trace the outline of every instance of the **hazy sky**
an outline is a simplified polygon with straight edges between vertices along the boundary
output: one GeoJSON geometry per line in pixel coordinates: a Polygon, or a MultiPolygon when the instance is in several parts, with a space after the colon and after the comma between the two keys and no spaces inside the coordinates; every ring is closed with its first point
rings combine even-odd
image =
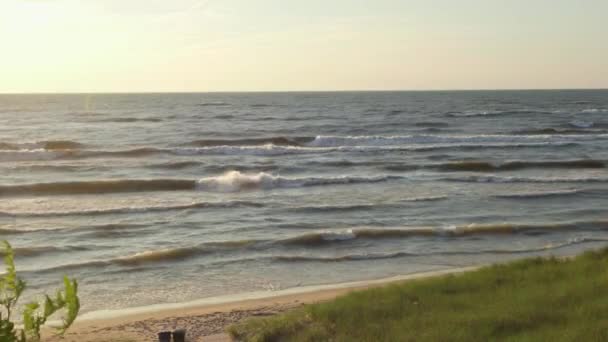
{"type": "Polygon", "coordinates": [[[0,0],[0,92],[97,92],[329,90],[539,88],[608,88],[608,0],[0,0]]]}

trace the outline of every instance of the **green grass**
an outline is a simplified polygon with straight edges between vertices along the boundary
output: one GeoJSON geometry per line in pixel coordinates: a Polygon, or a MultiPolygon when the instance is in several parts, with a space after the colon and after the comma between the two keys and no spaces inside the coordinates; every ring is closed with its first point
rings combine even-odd
{"type": "Polygon", "coordinates": [[[252,319],[229,328],[229,333],[238,340],[247,341],[500,341],[608,341],[608,249],[587,253],[572,259],[531,259],[489,267],[462,274],[415,280],[352,293],[329,302],[307,306],[282,315],[261,319],[252,319]]]}

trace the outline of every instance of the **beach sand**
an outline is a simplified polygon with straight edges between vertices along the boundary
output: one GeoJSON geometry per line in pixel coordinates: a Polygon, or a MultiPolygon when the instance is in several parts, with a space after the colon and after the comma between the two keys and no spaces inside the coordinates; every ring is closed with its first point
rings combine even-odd
{"type": "Polygon", "coordinates": [[[476,269],[476,266],[405,275],[381,279],[328,285],[300,287],[272,292],[262,292],[209,299],[183,304],[163,305],[132,309],[93,313],[84,315],[76,322],[63,339],[53,336],[50,330],[46,330],[42,341],[77,341],[84,342],[117,341],[157,341],[157,332],[178,329],[187,329],[188,341],[231,341],[225,331],[228,326],[248,318],[274,315],[307,304],[326,301],[353,291],[409,280],[442,275],[460,273],[476,269]]]}

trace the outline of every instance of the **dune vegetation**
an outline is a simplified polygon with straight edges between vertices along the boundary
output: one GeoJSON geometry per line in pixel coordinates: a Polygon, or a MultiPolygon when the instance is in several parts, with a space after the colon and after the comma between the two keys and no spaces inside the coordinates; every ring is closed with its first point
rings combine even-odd
{"type": "Polygon", "coordinates": [[[355,292],[328,302],[311,305],[278,316],[252,319],[230,327],[229,332],[235,339],[243,341],[493,341],[497,340],[520,341],[608,341],[608,248],[600,251],[589,252],[572,259],[537,258],[496,265],[461,274],[413,280],[355,292]]]}

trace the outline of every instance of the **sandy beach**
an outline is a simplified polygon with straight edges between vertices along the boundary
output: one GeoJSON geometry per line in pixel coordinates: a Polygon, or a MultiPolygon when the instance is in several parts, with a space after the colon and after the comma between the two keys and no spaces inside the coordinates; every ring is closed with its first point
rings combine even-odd
{"type": "Polygon", "coordinates": [[[155,341],[157,332],[176,329],[187,329],[189,341],[230,341],[230,337],[224,332],[228,326],[247,318],[273,315],[293,309],[305,304],[316,303],[332,299],[353,291],[421,278],[460,273],[476,269],[478,267],[466,267],[430,272],[418,273],[374,280],[315,286],[301,287],[271,292],[258,292],[229,297],[227,296],[180,304],[163,305],[132,309],[89,313],[82,316],[70,330],[64,339],[60,339],[47,330],[43,340],[48,341],[74,341],[89,342],[112,341],[155,341]]]}

